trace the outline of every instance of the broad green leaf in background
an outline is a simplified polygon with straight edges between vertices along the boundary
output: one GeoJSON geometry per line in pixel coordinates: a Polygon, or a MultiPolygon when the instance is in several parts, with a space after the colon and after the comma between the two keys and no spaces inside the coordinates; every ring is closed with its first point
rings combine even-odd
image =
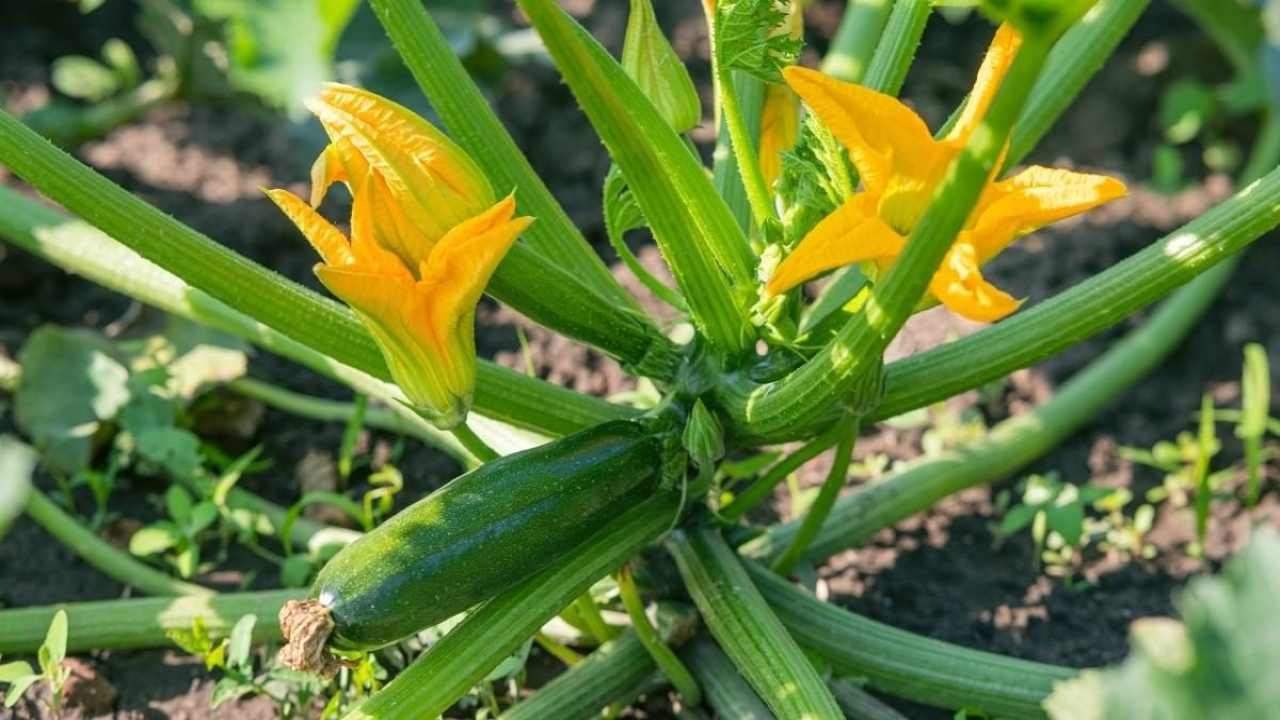
{"type": "Polygon", "coordinates": [[[33,450],[12,436],[0,436],[0,538],[2,538],[11,522],[23,512],[31,486],[31,476],[37,461],[37,456],[33,450]]]}
{"type": "Polygon", "coordinates": [[[112,419],[129,398],[127,369],[117,360],[114,349],[108,342],[92,332],[44,326],[32,333],[18,355],[19,364],[24,368],[15,396],[15,414],[18,427],[32,439],[49,467],[70,474],[86,468],[90,459],[94,435],[102,422],[112,419]]]}
{"type": "Polygon", "coordinates": [[[1275,668],[1280,667],[1280,624],[1275,622],[1274,601],[1280,594],[1280,534],[1269,528],[1257,530],[1249,546],[1229,563],[1221,576],[1195,579],[1179,600],[1182,622],[1154,617],[1136,622],[1131,631],[1132,655],[1121,665],[1099,671],[1087,671],[1077,678],[1059,684],[1044,704],[1052,720],[1201,720],[1205,718],[1229,718],[1233,720],[1269,720],[1280,706],[1280,682],[1276,682],[1275,668]]]}
{"type": "Polygon", "coordinates": [[[224,30],[230,65],[229,76],[235,88],[255,94],[270,103],[300,114],[303,100],[314,93],[319,84],[333,77],[333,55],[338,40],[358,5],[358,0],[196,0],[195,7],[199,13],[225,22],[224,30]]]}

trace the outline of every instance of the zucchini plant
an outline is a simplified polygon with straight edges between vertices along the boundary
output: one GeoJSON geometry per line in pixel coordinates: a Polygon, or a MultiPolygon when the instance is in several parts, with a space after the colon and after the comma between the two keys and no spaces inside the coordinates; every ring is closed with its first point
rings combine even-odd
{"type": "MultiPolygon", "coordinates": [[[[68,609],[84,647],[145,647],[181,620],[224,632],[243,614],[281,619],[253,626],[256,640],[285,639],[280,662],[298,670],[331,676],[371,652],[437,625],[448,630],[379,691],[346,711],[349,718],[435,717],[520,651],[558,614],[601,645],[544,692],[508,710],[512,717],[589,717],[665,677],[691,706],[703,701],[729,717],[833,718],[862,701],[860,689],[825,676],[858,676],[872,689],[941,707],[977,709],[1002,717],[1037,717],[1054,684],[1076,671],[968,650],[896,630],[822,602],[792,581],[796,572],[961,489],[1003,478],[1053,447],[1161,361],[1228,281],[1237,254],[1280,223],[1280,174],[1275,143],[1258,144],[1248,183],[1234,196],[1147,248],[1051,298],[1016,298],[984,279],[981,266],[1028,232],[1124,196],[1119,179],[1039,166],[1015,170],[1136,22],[1148,0],[989,0],[974,3],[992,22],[992,41],[968,96],[936,133],[897,96],[934,4],[931,0],[852,0],[821,72],[801,67],[802,2],[781,0],[705,0],[715,86],[714,107],[705,109],[646,0],[634,0],[622,55],[616,58],[552,0],[518,1],[615,164],[602,195],[609,236],[631,270],[680,315],[675,327],[663,327],[616,281],[520,152],[419,0],[370,0],[371,7],[440,120],[440,127],[367,90],[331,83],[307,102],[331,141],[314,163],[310,198],[266,191],[318,253],[317,276],[336,301],[290,281],[143,202],[0,112],[0,163],[82,221],[1,189],[0,235],[20,248],[156,307],[238,336],[358,389],[473,469],[355,540],[347,533],[309,591],[214,595],[187,583],[148,582],[156,594],[189,595],[164,612],[151,600],[79,604],[68,609]],[[1035,411],[1006,421],[975,442],[840,498],[860,429],[982,385],[1064,350],[1170,295],[1156,312],[1035,411]],[[590,346],[657,388],[656,400],[623,405],[579,394],[476,358],[475,305],[485,293],[548,328],[590,346]],[[793,522],[759,527],[746,518],[793,469],[831,447],[836,459],[814,502],[793,522]],[[936,305],[989,326],[961,340],[885,364],[885,349],[913,314],[936,305]],[[688,654],[671,650],[693,633],[659,632],[648,615],[649,600],[691,600],[705,629],[688,654]],[[675,282],[665,286],[631,258],[621,236],[641,226],[650,229],[675,282]],[[614,572],[631,629],[622,635],[602,614],[590,589],[614,572]],[[685,135],[706,114],[720,129],[712,167],[705,166],[685,135]],[[345,184],[354,202],[345,231],[318,210],[333,183],[345,184]],[[505,426],[538,435],[541,443],[503,456],[495,449],[505,426]]],[[[234,500],[265,511],[287,548],[336,536],[238,490],[234,500]]],[[[0,652],[30,650],[31,632],[49,614],[38,608],[0,612],[0,652]]],[[[139,574],[136,561],[97,546],[85,556],[128,583],[139,574]]]]}

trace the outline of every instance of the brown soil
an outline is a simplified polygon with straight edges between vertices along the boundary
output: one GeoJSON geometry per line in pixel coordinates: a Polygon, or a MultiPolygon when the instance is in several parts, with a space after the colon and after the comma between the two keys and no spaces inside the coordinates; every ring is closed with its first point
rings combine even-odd
{"type": "MultiPolygon", "coordinates": [[[[1204,563],[1188,559],[1182,549],[1190,538],[1184,513],[1163,512],[1151,537],[1160,552],[1150,563],[1092,557],[1081,572],[1089,584],[1072,588],[1037,571],[1025,535],[997,544],[993,535],[993,491],[980,487],[948,499],[930,511],[882,532],[865,548],[837,555],[820,573],[839,604],[876,619],[949,642],[1026,658],[1079,666],[1113,663],[1126,653],[1126,628],[1134,618],[1172,613],[1172,596],[1190,575],[1214,567],[1241,543],[1251,518],[1230,503],[1218,504],[1204,563]]],[[[1124,176],[1135,189],[1133,198],[1030,238],[995,261],[990,274],[998,285],[1035,302],[1129,255],[1229,193],[1229,181],[1213,177],[1172,199],[1141,188],[1150,168],[1156,102],[1170,81],[1186,74],[1226,73],[1225,64],[1183,18],[1158,2],[1030,161],[1095,169],[1124,176]]],[[[302,186],[307,158],[300,158],[288,132],[258,113],[227,107],[174,105],[79,148],[79,156],[141,196],[228,245],[312,287],[312,253],[256,189],[261,185],[302,186]]],[[[1241,346],[1255,340],[1280,359],[1280,310],[1274,290],[1274,268],[1280,267],[1280,245],[1266,239],[1256,244],[1227,291],[1183,346],[1088,427],[1029,469],[1141,491],[1159,482],[1158,473],[1115,459],[1117,445],[1148,446],[1185,428],[1206,388],[1224,405],[1238,401],[1241,346]]],[[[593,133],[552,70],[533,65],[514,69],[493,89],[497,108],[565,207],[607,259],[613,256],[602,238],[598,191],[609,162],[598,145],[582,142],[593,133]]],[[[215,714],[207,710],[212,683],[199,663],[174,651],[90,653],[85,666],[118,695],[101,717],[271,717],[272,707],[263,701],[235,704],[215,714]]],[[[11,29],[0,49],[0,85],[11,109],[29,107],[48,95],[47,63],[67,53],[93,54],[107,36],[129,34],[129,14],[110,2],[92,24],[78,19],[70,3],[31,11],[0,8],[0,25],[11,29]]],[[[49,322],[105,328],[128,313],[130,302],[0,245],[0,351],[12,355],[35,326],[49,322]]],[[[120,597],[124,588],[89,568],[24,519],[0,542],[0,607],[120,597]]],[[[514,325],[526,327],[537,372],[555,382],[602,395],[630,387],[618,366],[488,303],[481,313],[481,352],[513,367],[524,367],[514,325]]],[[[973,19],[956,27],[935,17],[903,95],[935,125],[963,95],[973,67],[957,67],[955,57],[975,66],[990,31],[973,19]]],[[[336,452],[342,428],[268,411],[240,437],[225,440],[230,451],[261,444],[274,465],[244,485],[280,501],[296,497],[295,470],[310,454],[336,452]]],[[[1055,386],[1098,354],[1123,327],[1013,377],[994,398],[968,393],[951,407],[978,409],[991,424],[1051,395],[1055,386]]],[[[660,3],[660,14],[700,80],[706,79],[705,34],[693,3],[660,3]]],[[[408,443],[396,463],[411,483],[400,501],[412,501],[457,471],[448,458],[408,443]]],[[[349,398],[350,391],[261,352],[252,361],[252,374],[296,390],[337,398],[349,398]]],[[[903,355],[973,328],[936,310],[915,320],[894,351],[903,355]]],[[[867,432],[858,449],[906,460],[920,453],[920,432],[880,428],[867,432]]],[[[623,3],[576,2],[590,28],[613,49],[620,43],[623,3]]],[[[146,499],[160,486],[136,479],[113,499],[114,510],[146,522],[158,512],[146,499]]],[[[226,571],[206,580],[232,587],[254,570],[253,587],[269,587],[278,580],[258,561],[233,555],[226,571]]],[[[809,13],[811,41],[822,48],[844,3],[816,2],[809,13]]],[[[1280,508],[1273,488],[1255,519],[1280,525],[1280,508]]],[[[948,713],[897,703],[910,718],[951,717],[948,713]]],[[[378,435],[368,439],[371,452],[388,453],[395,440],[378,435]]],[[[647,246],[641,256],[655,270],[661,259],[647,246]]],[[[0,410],[0,431],[12,431],[12,417],[0,410]]],[[[781,494],[772,514],[787,515],[787,500],[781,494]]],[[[647,717],[662,716],[661,702],[649,702],[647,717]]],[[[1226,431],[1224,457],[1239,457],[1226,431]]],[[[823,470],[819,460],[806,471],[811,483],[823,470]]],[[[634,290],[636,281],[620,268],[616,273],[634,290]]]]}

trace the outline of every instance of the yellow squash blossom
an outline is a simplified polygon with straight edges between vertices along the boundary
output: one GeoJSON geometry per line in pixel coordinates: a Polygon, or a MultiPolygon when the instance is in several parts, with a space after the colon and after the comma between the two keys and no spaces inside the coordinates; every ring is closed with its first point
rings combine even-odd
{"type": "MultiPolygon", "coordinates": [[[[961,152],[986,112],[1018,48],[1020,36],[1008,25],[1000,27],[979,71],[973,92],[951,133],[936,141],[921,118],[897,99],[802,68],[784,70],[786,80],[846,148],[861,177],[863,189],[817,225],[781,263],[767,285],[769,294],[779,294],[827,270],[855,263],[871,261],[882,274],[898,258],[909,235],[926,210],[951,161],[961,152]]],[[[978,203],[929,284],[929,294],[958,315],[981,322],[993,322],[1015,311],[1020,302],[983,279],[980,267],[1021,236],[1046,225],[1126,195],[1125,184],[1113,178],[1033,166],[1006,180],[987,183],[978,203]]]]}
{"type": "Polygon", "coordinates": [[[379,345],[395,380],[415,407],[446,428],[464,420],[475,384],[474,310],[495,268],[532,218],[515,216],[514,196],[495,201],[491,185],[469,157],[435,128],[405,108],[363,90],[330,84],[309,106],[321,120],[332,142],[314,165],[311,205],[286,190],[270,190],[268,195],[305,235],[323,260],[314,270],[325,287],[353,308],[379,345]],[[314,210],[333,182],[345,182],[354,197],[349,238],[314,210]]]}
{"type": "Polygon", "coordinates": [[[760,149],[759,158],[762,173],[767,187],[772,188],[781,173],[782,163],[782,153],[794,147],[799,137],[799,98],[791,88],[785,85],[768,85],[761,115],[760,149]]]}

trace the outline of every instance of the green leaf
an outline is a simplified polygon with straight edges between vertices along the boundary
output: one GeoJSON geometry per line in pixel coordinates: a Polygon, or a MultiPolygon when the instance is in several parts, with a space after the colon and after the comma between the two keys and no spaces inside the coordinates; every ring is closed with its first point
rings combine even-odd
{"type": "Polygon", "coordinates": [[[199,564],[200,554],[199,547],[193,543],[186,542],[184,547],[181,548],[174,559],[174,564],[181,577],[185,579],[189,579],[195,574],[199,564]]]}
{"type": "Polygon", "coordinates": [[[1216,110],[1217,102],[1213,90],[1193,78],[1183,78],[1173,83],[1162,97],[1158,113],[1158,118],[1167,140],[1174,145],[1187,143],[1196,138],[1204,127],[1211,121],[1216,110]]]}
{"type": "Polygon", "coordinates": [[[687,69],[668,41],[659,26],[650,0],[631,0],[622,54],[622,66],[676,132],[686,132],[697,126],[701,119],[701,107],[697,91],[687,69]]]}
{"type": "Polygon", "coordinates": [[[170,518],[180,526],[184,526],[190,523],[194,501],[190,493],[180,486],[173,485],[166,491],[165,499],[166,511],[170,518]]]}
{"type": "Polygon", "coordinates": [[[285,559],[280,568],[280,576],[281,584],[286,587],[306,587],[315,566],[311,559],[305,555],[299,554],[294,554],[285,559]]]}
{"type": "Polygon", "coordinates": [[[90,102],[99,102],[114,94],[120,87],[118,77],[112,70],[96,60],[85,56],[74,55],[57,58],[53,63],[51,69],[51,82],[58,91],[68,96],[90,102]]]}
{"type": "Polygon", "coordinates": [[[130,537],[129,548],[130,553],[137,556],[145,556],[164,552],[176,546],[183,538],[178,528],[168,521],[161,521],[139,529],[130,537]]]}
{"type": "Polygon", "coordinates": [[[767,82],[774,83],[781,82],[780,69],[793,64],[804,43],[801,39],[793,38],[783,25],[787,20],[792,0],[722,0],[716,4],[715,30],[717,37],[716,47],[722,62],[725,66],[744,71],[767,82]]]}
{"type": "Polygon", "coordinates": [[[29,675],[33,675],[34,671],[28,663],[24,661],[14,661],[0,665],[0,683],[12,683],[19,679],[29,675]]]}
{"type": "Polygon", "coordinates": [[[1068,546],[1075,547],[1079,544],[1083,533],[1084,515],[1084,508],[1078,501],[1066,504],[1051,507],[1046,510],[1047,525],[1049,529],[1058,533],[1068,546]]]}
{"type": "Polygon", "coordinates": [[[140,375],[136,372],[130,379],[132,397],[120,412],[118,420],[121,427],[136,438],[151,430],[172,427],[177,418],[178,408],[175,402],[154,392],[138,380],[140,375]]]}
{"type": "Polygon", "coordinates": [[[112,419],[129,398],[127,370],[116,360],[112,346],[93,332],[44,326],[32,333],[18,355],[18,361],[24,369],[14,399],[17,426],[30,436],[50,467],[70,475],[88,467],[94,437],[102,421],[112,419]]]}
{"type": "Polygon", "coordinates": [[[68,631],[68,619],[65,610],[58,610],[50,624],[41,650],[47,653],[48,665],[45,669],[47,675],[48,669],[61,664],[66,655],[68,631]]]}
{"type": "Polygon", "coordinates": [[[333,55],[337,41],[357,6],[359,0],[196,0],[195,7],[201,14],[224,21],[230,80],[236,88],[256,95],[269,103],[295,112],[301,110],[303,100],[317,90],[319,84],[333,77],[333,55]]]}
{"type": "Polygon", "coordinates": [[[23,513],[31,487],[31,479],[37,460],[37,455],[31,448],[11,436],[3,435],[0,438],[0,538],[2,538],[11,522],[23,513]]]}
{"type": "Polygon", "coordinates": [[[499,663],[485,678],[484,682],[496,682],[516,675],[525,667],[532,644],[532,638],[517,648],[513,653],[499,663]]]}
{"type": "Polygon", "coordinates": [[[243,682],[235,678],[227,676],[220,679],[215,685],[210,696],[210,709],[215,709],[227,702],[235,700],[255,690],[252,683],[243,682]]]}
{"type": "Polygon", "coordinates": [[[141,79],[142,72],[135,54],[128,44],[118,38],[111,38],[104,43],[101,52],[102,59],[113,71],[120,86],[124,89],[130,89],[138,84],[141,79]]]}
{"type": "Polygon", "coordinates": [[[200,439],[190,432],[180,428],[169,427],[152,429],[144,432],[136,438],[138,455],[145,460],[154,464],[172,476],[180,478],[189,478],[196,475],[202,460],[199,449],[200,439]]]}
{"type": "Polygon", "coordinates": [[[1261,438],[1266,431],[1270,413],[1270,374],[1267,353],[1260,344],[1252,343],[1245,347],[1245,356],[1242,380],[1242,411],[1241,420],[1237,428],[1237,434],[1243,438],[1261,438]]]}
{"type": "Polygon", "coordinates": [[[41,678],[37,675],[28,675],[17,679],[11,682],[9,689],[6,693],[4,703],[6,708],[12,708],[26,691],[30,687],[41,678]]]}
{"type": "Polygon", "coordinates": [[[251,671],[252,667],[250,659],[250,653],[252,649],[252,635],[257,619],[256,615],[249,614],[242,617],[237,621],[230,634],[227,652],[227,662],[231,667],[251,671]]]}
{"type": "Polygon", "coordinates": [[[999,527],[999,534],[1009,536],[1021,530],[1029,525],[1040,510],[1040,506],[1022,504],[1011,508],[1003,517],[999,527]]]}
{"type": "Polygon", "coordinates": [[[1274,623],[1274,602],[1280,591],[1280,536],[1271,528],[1256,531],[1249,546],[1229,562],[1221,576],[1195,579],[1178,602],[1183,622],[1154,618],[1137,621],[1131,629],[1131,655],[1123,664],[1099,671],[1088,671],[1079,678],[1059,684],[1044,705],[1053,720],[1199,720],[1203,718],[1271,719],[1280,703],[1280,686],[1274,681],[1280,664],[1280,624],[1274,623]]]}
{"type": "Polygon", "coordinates": [[[192,509],[190,518],[187,527],[187,534],[193,536],[207,528],[218,518],[218,507],[211,501],[204,501],[195,505],[192,509]]]}

